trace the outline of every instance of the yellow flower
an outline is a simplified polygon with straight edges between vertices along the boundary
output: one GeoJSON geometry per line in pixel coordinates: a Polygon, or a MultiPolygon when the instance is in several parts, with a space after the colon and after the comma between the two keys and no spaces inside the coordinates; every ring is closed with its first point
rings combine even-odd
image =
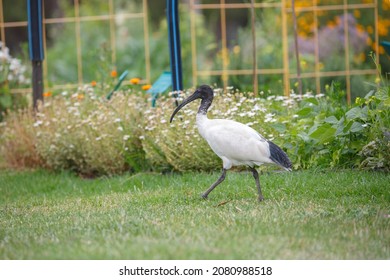
{"type": "Polygon", "coordinates": [[[367,31],[369,34],[373,34],[374,30],[372,26],[367,26],[367,31]]]}
{"type": "Polygon", "coordinates": [[[378,32],[379,36],[387,36],[388,32],[389,32],[388,29],[387,22],[385,20],[381,19],[378,22],[378,32]]]}
{"type": "Polygon", "coordinates": [[[369,37],[368,36],[366,42],[368,46],[371,46],[372,44],[373,43],[371,38],[369,37]]]}
{"type": "Polygon", "coordinates": [[[365,61],[366,60],[366,56],[364,52],[360,52],[362,53],[356,54],[354,55],[353,59],[354,63],[359,64],[365,61]]]}
{"type": "Polygon", "coordinates": [[[331,20],[330,19],[327,23],[327,27],[331,29],[334,29],[336,25],[336,23],[331,20]]]}
{"type": "Polygon", "coordinates": [[[77,99],[79,100],[83,100],[84,98],[84,94],[81,94],[81,93],[77,95],[77,99]]]}
{"type": "Polygon", "coordinates": [[[356,24],[356,29],[358,33],[363,34],[365,31],[365,27],[364,26],[360,24],[356,24]]]}
{"type": "Polygon", "coordinates": [[[335,19],[337,25],[340,25],[341,24],[341,20],[340,16],[336,16],[335,19]]]}
{"type": "Polygon", "coordinates": [[[363,98],[357,97],[355,100],[355,104],[360,105],[362,105],[364,103],[362,99],[363,98]]]}
{"type": "Polygon", "coordinates": [[[360,10],[356,9],[353,11],[353,16],[354,14],[355,18],[360,18],[361,17],[361,13],[360,10]]]}
{"type": "Polygon", "coordinates": [[[305,60],[301,60],[300,63],[300,64],[302,68],[302,69],[306,69],[307,67],[307,62],[305,60]]]}
{"type": "Polygon", "coordinates": [[[149,90],[152,86],[149,84],[144,85],[142,86],[142,90],[146,90],[145,91],[149,90]]]}
{"type": "Polygon", "coordinates": [[[389,0],[386,0],[382,1],[382,7],[384,11],[386,11],[390,10],[390,2],[389,0]]]}
{"type": "Polygon", "coordinates": [[[111,73],[111,77],[113,78],[117,77],[118,74],[116,70],[112,70],[111,73]]]}
{"type": "Polygon", "coordinates": [[[385,55],[385,50],[383,46],[380,45],[378,49],[379,54],[383,55],[384,53],[385,55]]]}
{"type": "Polygon", "coordinates": [[[94,79],[92,82],[91,80],[91,86],[94,87],[98,84],[97,83],[94,79]]]}
{"type": "Polygon", "coordinates": [[[130,78],[130,83],[134,85],[135,85],[139,84],[140,80],[139,78],[132,78],[131,80],[130,78]]]}

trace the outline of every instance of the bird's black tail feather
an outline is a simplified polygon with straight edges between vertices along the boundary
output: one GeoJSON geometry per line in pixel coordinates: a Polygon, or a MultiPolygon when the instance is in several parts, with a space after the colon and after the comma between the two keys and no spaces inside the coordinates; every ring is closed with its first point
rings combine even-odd
{"type": "Polygon", "coordinates": [[[286,153],[278,146],[272,142],[271,141],[267,141],[269,145],[270,153],[270,159],[274,162],[282,167],[287,170],[290,171],[292,170],[292,164],[286,153]]]}

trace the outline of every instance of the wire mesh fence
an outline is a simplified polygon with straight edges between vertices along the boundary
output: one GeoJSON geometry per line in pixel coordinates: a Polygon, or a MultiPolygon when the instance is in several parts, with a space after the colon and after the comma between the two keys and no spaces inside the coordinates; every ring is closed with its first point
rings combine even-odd
{"type": "MultiPolygon", "coordinates": [[[[323,91],[326,84],[332,77],[344,80],[348,101],[350,102],[353,88],[352,84],[359,76],[376,75],[375,65],[369,61],[368,54],[369,50],[373,51],[378,59],[380,53],[378,25],[380,23],[378,13],[379,1],[296,1],[295,11],[297,16],[298,42],[298,49],[302,56],[299,63],[303,73],[298,73],[294,53],[293,36],[293,10],[290,1],[232,1],[223,0],[217,1],[201,1],[191,0],[192,22],[196,21],[199,11],[211,10],[218,14],[221,37],[220,47],[221,51],[219,67],[205,69],[196,64],[197,44],[202,41],[198,37],[193,23],[193,79],[195,84],[204,77],[220,76],[225,87],[229,85],[234,76],[239,76],[238,81],[246,76],[259,75],[259,82],[268,80],[263,78],[270,75],[279,76],[283,84],[284,92],[288,94],[291,88],[296,88],[297,78],[307,81],[313,91],[319,92],[323,91]],[[235,46],[238,49],[247,47],[244,51],[247,55],[249,64],[234,65],[235,48],[229,41],[229,33],[233,32],[228,23],[235,11],[240,10],[248,16],[252,8],[256,17],[255,24],[250,27],[257,30],[256,43],[256,57],[250,52],[251,42],[235,46]],[[252,68],[250,62],[257,61],[256,67],[252,68]],[[272,21],[272,26],[268,26],[267,21],[272,21]],[[274,48],[268,48],[274,43],[274,48]],[[273,19],[266,15],[272,15],[273,19]]],[[[385,7],[388,3],[380,3],[385,7]]]]}
{"type": "MultiPolygon", "coordinates": [[[[328,0],[295,1],[294,10],[291,1],[285,0],[254,1],[248,0],[189,0],[180,2],[183,64],[185,88],[207,82],[222,87],[232,86],[247,90],[264,91],[271,90],[286,94],[298,89],[297,82],[301,79],[304,89],[321,93],[332,80],[339,80],[346,90],[348,103],[357,95],[364,81],[376,76],[377,71],[369,53],[375,54],[374,59],[389,60],[379,42],[387,38],[390,27],[390,2],[386,0],[328,0]],[[294,13],[296,17],[296,36],[300,58],[298,62],[294,53],[294,13]]],[[[45,91],[73,88],[98,79],[104,79],[103,71],[107,72],[136,69],[129,75],[141,77],[145,83],[152,83],[161,72],[169,68],[164,13],[160,12],[158,24],[152,23],[156,7],[165,1],[142,0],[132,1],[115,0],[99,1],[47,1],[42,2],[44,7],[43,21],[45,58],[43,65],[45,91]],[[159,31],[161,40],[155,39],[159,31]]],[[[27,30],[27,15],[25,3],[4,0],[0,2],[0,38],[4,46],[10,46],[12,52],[23,51],[23,38],[27,30]],[[20,13],[10,12],[18,8],[20,13]]],[[[31,92],[31,88],[13,88],[12,92],[31,92]]]]}

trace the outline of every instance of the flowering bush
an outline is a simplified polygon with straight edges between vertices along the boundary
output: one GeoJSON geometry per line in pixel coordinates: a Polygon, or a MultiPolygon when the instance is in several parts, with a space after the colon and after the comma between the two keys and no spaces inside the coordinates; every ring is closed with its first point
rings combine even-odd
{"type": "Polygon", "coordinates": [[[22,96],[11,94],[10,89],[20,85],[24,85],[29,83],[29,81],[26,77],[26,66],[22,65],[21,60],[12,57],[9,53],[9,49],[3,45],[3,44],[0,40],[0,122],[3,118],[3,114],[10,109],[23,107],[27,104],[27,100],[22,96]]]}
{"type": "MultiPolygon", "coordinates": [[[[0,144],[1,152],[10,164],[24,166],[43,166],[54,170],[68,169],[90,176],[154,169],[160,171],[175,169],[180,171],[193,170],[212,170],[221,168],[221,160],[212,152],[207,143],[199,134],[196,127],[195,118],[200,103],[194,102],[183,108],[172,123],[168,123],[175,106],[174,97],[164,96],[159,99],[156,107],[151,108],[148,98],[131,90],[117,92],[110,101],[97,96],[92,86],[88,85],[71,94],[65,92],[61,95],[47,98],[45,104],[35,116],[24,112],[18,112],[10,115],[0,128],[0,144]]],[[[309,92],[301,96],[292,92],[289,97],[262,92],[258,95],[231,89],[225,91],[215,88],[215,98],[209,112],[209,117],[236,120],[254,128],[264,136],[284,149],[289,156],[295,169],[319,167],[357,167],[390,171],[390,87],[384,84],[384,80],[379,80],[377,84],[372,84],[374,89],[363,98],[358,98],[352,106],[342,105],[346,93],[335,83],[326,87],[326,93],[315,95],[309,92]]],[[[179,103],[194,90],[184,92],[178,98],[179,103]]]]}
{"type": "MultiPolygon", "coordinates": [[[[46,100],[44,105],[35,116],[24,123],[25,129],[31,133],[36,153],[42,161],[42,166],[56,170],[68,169],[89,176],[120,173],[126,171],[138,171],[145,168],[144,153],[141,146],[139,125],[142,121],[142,113],[147,101],[139,94],[131,92],[117,92],[114,99],[108,101],[97,97],[91,86],[84,86],[71,95],[64,91],[62,95],[46,100]]],[[[15,127],[16,122],[6,123],[2,139],[3,147],[9,147],[18,136],[15,127]]]]}
{"type": "MultiPolygon", "coordinates": [[[[390,91],[389,87],[384,86],[372,91],[363,99],[357,99],[357,103],[352,106],[343,105],[344,93],[336,83],[326,87],[326,93],[315,95],[309,92],[301,96],[291,92],[290,97],[263,94],[255,97],[253,93],[243,93],[236,91],[223,92],[219,89],[215,90],[216,97],[209,113],[209,118],[224,118],[239,121],[252,127],[268,139],[273,141],[285,150],[293,162],[294,168],[331,167],[337,166],[371,168],[389,170],[390,139],[390,120],[389,109],[390,91]]],[[[158,107],[150,109],[145,112],[145,128],[141,137],[147,156],[154,166],[172,166],[178,170],[204,170],[217,169],[221,167],[221,161],[210,149],[206,141],[201,138],[196,129],[195,117],[199,104],[193,103],[183,108],[172,124],[168,122],[174,108],[173,99],[167,97],[160,100],[158,107]]],[[[179,100],[188,95],[187,91],[179,100]]]]}
{"type": "MultiPolygon", "coordinates": [[[[173,166],[176,170],[211,170],[221,168],[221,160],[212,152],[207,143],[198,133],[195,122],[195,118],[199,104],[195,102],[183,108],[174,121],[169,124],[169,120],[174,108],[174,100],[170,97],[163,97],[156,108],[151,108],[145,112],[145,128],[142,136],[144,148],[150,161],[155,165],[173,166]]],[[[252,93],[243,93],[230,89],[224,93],[221,89],[216,89],[214,102],[211,107],[209,113],[209,118],[222,118],[236,120],[254,128],[267,138],[274,141],[284,148],[291,148],[292,143],[288,143],[283,140],[289,128],[289,123],[298,105],[298,96],[294,94],[289,98],[282,96],[269,95],[268,97],[262,96],[256,96],[252,93]]],[[[192,91],[188,91],[179,97],[180,101],[192,91]]],[[[292,154],[292,158],[297,157],[292,154]]],[[[295,167],[300,167],[299,163],[295,167]]]]}

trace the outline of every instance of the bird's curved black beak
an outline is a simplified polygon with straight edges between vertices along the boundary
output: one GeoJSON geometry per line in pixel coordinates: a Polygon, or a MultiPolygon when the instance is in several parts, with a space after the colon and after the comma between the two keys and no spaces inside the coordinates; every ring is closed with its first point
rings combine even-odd
{"type": "Polygon", "coordinates": [[[187,98],[178,106],[176,108],[172,114],[170,119],[170,123],[172,122],[174,117],[179,110],[189,103],[197,99],[201,98],[201,92],[198,90],[197,89],[194,93],[187,98]]]}

